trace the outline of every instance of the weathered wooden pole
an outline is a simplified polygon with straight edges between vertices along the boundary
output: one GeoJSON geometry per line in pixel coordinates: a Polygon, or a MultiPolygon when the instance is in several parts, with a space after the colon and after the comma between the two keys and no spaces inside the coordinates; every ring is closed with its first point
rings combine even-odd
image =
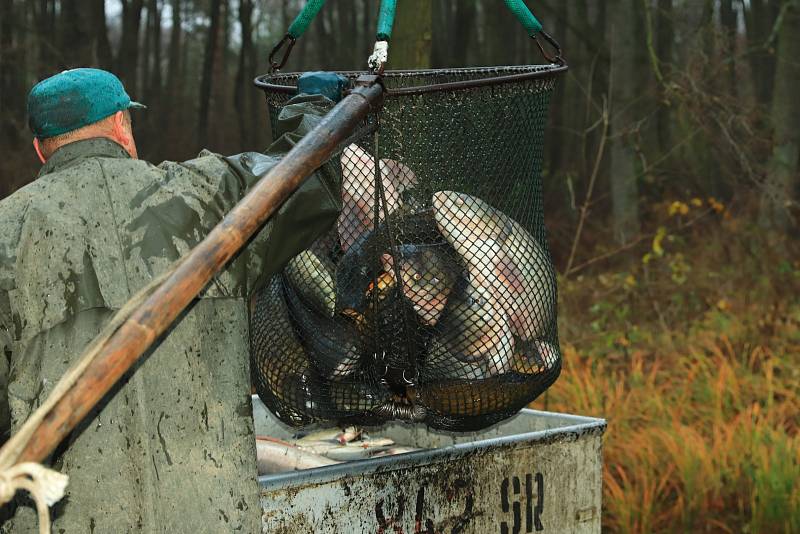
{"type": "Polygon", "coordinates": [[[137,306],[113,334],[62,397],[50,408],[22,444],[13,437],[0,451],[0,468],[23,462],[42,462],[147,350],[169,327],[206,285],[248,241],[304,180],[323,164],[357,127],[369,112],[379,107],[384,89],[375,76],[364,76],[357,83],[357,87],[330,111],[320,124],[305,136],[278,164],[274,166],[207,236],[184,258],[176,269],[141,305],[137,306]]]}

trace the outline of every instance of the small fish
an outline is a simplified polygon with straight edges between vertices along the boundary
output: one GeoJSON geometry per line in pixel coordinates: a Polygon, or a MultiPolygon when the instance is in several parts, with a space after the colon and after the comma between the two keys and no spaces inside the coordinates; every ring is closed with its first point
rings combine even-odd
{"type": "Polygon", "coordinates": [[[335,439],[341,444],[345,444],[350,442],[356,439],[361,436],[362,431],[356,427],[352,426],[344,429],[335,439]]]}
{"type": "Polygon", "coordinates": [[[420,448],[401,446],[393,447],[383,450],[379,451],[372,456],[374,458],[390,456],[403,454],[424,450],[420,448]]]}
{"type": "Polygon", "coordinates": [[[371,457],[380,451],[388,449],[390,447],[383,447],[365,448],[344,446],[327,450],[324,456],[330,459],[341,462],[346,462],[367,459],[371,457]]]}
{"type": "Polygon", "coordinates": [[[341,463],[324,456],[305,451],[289,443],[277,439],[258,436],[256,440],[257,466],[259,475],[279,473],[321,467],[341,463]]]}
{"type": "Polygon", "coordinates": [[[433,194],[434,216],[439,230],[467,264],[471,282],[477,286],[492,292],[491,302],[498,304],[508,317],[513,334],[525,339],[535,339],[543,337],[551,327],[555,316],[555,275],[546,252],[539,244],[521,225],[480,199],[452,191],[440,191],[433,194]]]}
{"type": "Polygon", "coordinates": [[[385,447],[395,445],[395,443],[392,439],[388,438],[369,438],[362,436],[362,439],[355,441],[348,442],[345,446],[350,447],[354,447],[366,449],[372,448],[385,447]]]}
{"type": "Polygon", "coordinates": [[[316,253],[310,250],[305,250],[292,258],[287,264],[283,272],[285,280],[296,290],[303,300],[320,313],[327,317],[333,317],[335,304],[334,284],[332,275],[334,268],[332,262],[323,261],[316,253]]]}
{"type": "Polygon", "coordinates": [[[338,438],[342,433],[342,428],[330,428],[328,429],[323,429],[312,432],[308,434],[301,435],[296,437],[296,441],[298,444],[302,444],[318,442],[325,442],[338,443],[338,438]]]}

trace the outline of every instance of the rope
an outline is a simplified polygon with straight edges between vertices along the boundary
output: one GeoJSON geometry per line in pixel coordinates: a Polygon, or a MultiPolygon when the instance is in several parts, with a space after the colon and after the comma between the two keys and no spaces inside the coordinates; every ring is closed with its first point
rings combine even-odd
{"type": "Polygon", "coordinates": [[[35,503],[39,521],[39,534],[50,534],[51,530],[49,510],[48,508],[63,498],[68,481],[68,476],[47,468],[37,463],[31,462],[25,462],[14,466],[0,473],[0,504],[4,504],[10,501],[18,491],[25,490],[30,494],[35,503]]]}
{"type": "Polygon", "coordinates": [[[76,363],[62,377],[42,404],[25,422],[0,450],[0,506],[10,502],[18,490],[27,490],[35,501],[39,518],[41,534],[48,534],[50,530],[50,521],[48,507],[57,502],[63,497],[68,480],[68,476],[33,462],[17,463],[30,438],[41,422],[68,392],[122,324],[126,322],[139,305],[145,301],[177,268],[183,260],[178,260],[166,271],[154,279],[137,293],[114,315],[103,329],[86,348],[76,363]]]}

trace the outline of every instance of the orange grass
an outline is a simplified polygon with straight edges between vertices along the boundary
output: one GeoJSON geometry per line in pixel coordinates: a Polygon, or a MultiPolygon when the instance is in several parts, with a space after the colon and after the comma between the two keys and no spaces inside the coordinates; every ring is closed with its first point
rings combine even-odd
{"type": "MultiPolygon", "coordinates": [[[[715,233],[703,230],[704,243],[720,243],[686,261],[693,276],[676,281],[670,273],[668,253],[660,266],[633,260],[622,272],[590,275],[561,283],[561,326],[564,367],[560,379],[534,407],[607,418],[609,424],[604,443],[604,531],[627,533],[688,532],[800,532],[800,291],[800,264],[783,248],[773,257],[767,249],[753,254],[741,249],[754,246],[721,226],[715,233]],[[723,261],[725,256],[743,259],[735,269],[723,261]]],[[[693,250],[689,242],[679,251],[693,250]]]]}

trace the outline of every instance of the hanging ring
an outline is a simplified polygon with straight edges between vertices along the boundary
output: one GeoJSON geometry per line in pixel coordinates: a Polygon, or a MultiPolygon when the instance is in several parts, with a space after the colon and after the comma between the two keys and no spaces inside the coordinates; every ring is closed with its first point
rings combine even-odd
{"type": "Polygon", "coordinates": [[[542,36],[547,43],[554,49],[556,55],[550,55],[545,49],[535,33],[532,37],[536,43],[543,57],[549,62],[561,65],[564,61],[561,55],[562,51],[558,42],[546,32],[541,29],[537,34],[542,36]]]}
{"type": "Polygon", "coordinates": [[[288,32],[276,45],[269,54],[270,73],[275,73],[284,66],[288,59],[292,49],[296,42],[296,38],[291,35],[288,32]],[[274,58],[286,42],[288,44],[279,63],[274,58]]]}

